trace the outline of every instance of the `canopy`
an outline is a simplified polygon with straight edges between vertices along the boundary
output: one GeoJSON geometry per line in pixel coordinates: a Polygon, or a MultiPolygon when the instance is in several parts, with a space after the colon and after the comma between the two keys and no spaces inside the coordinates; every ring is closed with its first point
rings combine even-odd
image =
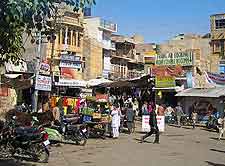
{"type": "Polygon", "coordinates": [[[200,89],[195,88],[187,89],[181,92],[176,95],[178,97],[202,97],[217,98],[225,96],[225,87],[214,87],[216,88],[200,89]]]}

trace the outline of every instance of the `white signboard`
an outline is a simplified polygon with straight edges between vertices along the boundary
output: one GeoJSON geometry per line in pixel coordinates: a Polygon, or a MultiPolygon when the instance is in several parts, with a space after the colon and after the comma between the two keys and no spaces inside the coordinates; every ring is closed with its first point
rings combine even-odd
{"type": "Polygon", "coordinates": [[[63,79],[59,79],[59,82],[55,82],[55,85],[58,86],[63,86],[78,87],[86,87],[87,86],[87,82],[85,81],[80,80],[76,80],[70,79],[72,80],[63,79]]]}
{"type": "MultiPolygon", "coordinates": [[[[142,118],[142,132],[149,132],[150,130],[149,119],[149,115],[143,115],[142,118]]],[[[160,132],[164,132],[165,130],[165,116],[157,116],[157,124],[160,132]]]]}
{"type": "Polygon", "coordinates": [[[80,69],[82,66],[80,62],[65,61],[61,61],[60,63],[60,67],[71,68],[80,69]]]}
{"type": "Polygon", "coordinates": [[[47,76],[38,75],[36,79],[35,89],[37,90],[46,91],[51,91],[52,81],[51,82],[51,77],[47,76]]]}

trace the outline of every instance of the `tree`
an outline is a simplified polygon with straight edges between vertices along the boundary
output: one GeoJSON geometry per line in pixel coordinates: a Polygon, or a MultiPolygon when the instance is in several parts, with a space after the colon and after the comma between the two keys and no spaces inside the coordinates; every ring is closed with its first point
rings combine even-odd
{"type": "Polygon", "coordinates": [[[24,51],[22,34],[27,33],[29,36],[34,28],[41,29],[45,31],[49,31],[48,23],[46,24],[45,20],[49,20],[56,15],[56,11],[57,6],[61,3],[65,3],[73,7],[74,11],[79,11],[77,10],[83,9],[88,5],[95,4],[95,0],[1,0],[0,3],[0,62],[0,66],[4,64],[5,61],[11,60],[12,62],[16,62],[20,58],[24,51]]]}

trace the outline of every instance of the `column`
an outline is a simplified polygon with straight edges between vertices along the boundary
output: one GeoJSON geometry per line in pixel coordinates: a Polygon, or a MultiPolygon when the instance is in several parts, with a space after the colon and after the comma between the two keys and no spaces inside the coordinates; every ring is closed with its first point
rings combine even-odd
{"type": "Polygon", "coordinates": [[[71,40],[71,44],[69,45],[73,46],[73,41],[74,43],[73,38],[73,30],[71,30],[71,35],[70,33],[71,40]]]}
{"type": "Polygon", "coordinates": [[[78,47],[78,44],[79,40],[78,42],[79,38],[79,33],[80,32],[76,31],[76,47],[78,47]]]}
{"type": "Polygon", "coordinates": [[[59,40],[59,45],[63,44],[62,43],[63,36],[62,33],[62,29],[60,29],[60,32],[59,37],[60,35],[59,40]]]}
{"type": "Polygon", "coordinates": [[[68,27],[66,27],[65,32],[65,42],[64,40],[65,44],[64,49],[65,51],[68,47],[68,41],[67,43],[68,37],[68,27]]]}

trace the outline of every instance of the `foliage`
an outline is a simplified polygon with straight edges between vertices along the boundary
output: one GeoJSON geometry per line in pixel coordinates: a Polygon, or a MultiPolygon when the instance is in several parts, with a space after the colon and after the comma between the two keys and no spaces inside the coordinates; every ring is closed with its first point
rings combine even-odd
{"type": "Polygon", "coordinates": [[[85,6],[95,4],[95,0],[0,0],[0,58],[0,66],[6,61],[11,60],[14,62],[18,60],[18,59],[22,54],[24,50],[23,45],[23,40],[22,35],[25,33],[31,34],[31,30],[32,30],[36,27],[43,29],[47,31],[46,24],[43,28],[43,20],[47,20],[50,19],[56,15],[57,7],[61,3],[65,3],[73,7],[74,11],[78,11],[79,9],[83,9],[85,6]]]}

